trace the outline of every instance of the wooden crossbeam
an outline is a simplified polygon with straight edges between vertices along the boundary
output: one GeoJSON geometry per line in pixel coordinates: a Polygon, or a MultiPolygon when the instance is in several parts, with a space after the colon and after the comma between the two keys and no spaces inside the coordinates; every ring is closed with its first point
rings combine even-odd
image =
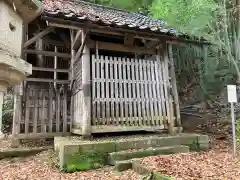
{"type": "Polygon", "coordinates": [[[47,27],[47,28],[43,30],[43,31],[39,33],[35,36],[30,39],[24,43],[23,48],[26,48],[27,47],[38,40],[39,39],[46,35],[54,30],[54,27],[47,27]]]}
{"type": "Polygon", "coordinates": [[[72,48],[75,49],[80,46],[81,42],[81,40],[82,30],[78,30],[78,31],[72,43],[72,48]]]}
{"type": "Polygon", "coordinates": [[[124,39],[124,45],[132,47],[130,46],[133,46],[134,42],[134,36],[136,35],[132,34],[127,34],[129,33],[125,34],[124,39]]]}
{"type": "Polygon", "coordinates": [[[86,43],[88,33],[87,31],[84,35],[81,46],[78,50],[76,54],[74,60],[75,58],[75,61],[79,59],[80,58],[82,54],[86,43]]]}
{"type": "Polygon", "coordinates": [[[67,53],[61,53],[57,52],[45,51],[37,50],[29,49],[25,49],[24,52],[30,54],[35,54],[49,56],[56,56],[64,58],[71,58],[71,55],[67,53]]]}
{"type": "Polygon", "coordinates": [[[131,47],[131,48],[126,46],[122,44],[118,44],[105,42],[97,41],[98,42],[91,40],[89,40],[87,41],[89,48],[94,48],[96,47],[96,43],[98,44],[98,48],[102,50],[106,50],[106,49],[111,51],[126,52],[130,53],[145,54],[156,54],[156,50],[152,48],[150,49],[149,49],[145,47],[131,47]]]}

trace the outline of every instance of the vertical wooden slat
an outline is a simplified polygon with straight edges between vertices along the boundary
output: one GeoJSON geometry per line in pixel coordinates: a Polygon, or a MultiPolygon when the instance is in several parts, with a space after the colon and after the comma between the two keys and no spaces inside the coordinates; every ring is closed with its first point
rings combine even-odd
{"type": "Polygon", "coordinates": [[[137,117],[137,104],[136,99],[137,101],[136,92],[136,71],[135,73],[136,69],[135,64],[136,64],[135,59],[131,59],[131,72],[132,78],[131,76],[132,88],[132,97],[133,107],[132,105],[133,109],[133,118],[132,118],[135,125],[137,125],[138,118],[137,117]]]}
{"type": "Polygon", "coordinates": [[[140,77],[140,70],[141,72],[140,65],[140,61],[137,59],[135,59],[135,69],[136,85],[136,91],[137,95],[136,93],[137,110],[138,121],[138,125],[143,125],[142,122],[141,104],[141,97],[140,90],[141,86],[140,77]]]}
{"type": "Polygon", "coordinates": [[[109,57],[110,65],[110,81],[111,79],[110,86],[110,93],[111,109],[111,124],[113,124],[115,120],[115,116],[114,111],[115,113],[114,102],[114,87],[113,76],[114,78],[113,73],[114,66],[113,59],[112,57],[109,57]]]}
{"type": "Polygon", "coordinates": [[[95,57],[93,54],[91,59],[92,63],[92,124],[94,125],[98,124],[96,122],[96,98],[95,100],[96,96],[96,83],[95,70],[96,72],[95,63],[95,57]]]}
{"type": "Polygon", "coordinates": [[[97,91],[96,95],[97,93],[96,98],[96,109],[97,113],[96,124],[99,124],[100,118],[100,113],[101,115],[100,108],[100,81],[99,83],[100,75],[100,70],[99,57],[97,57],[99,56],[95,57],[96,69],[96,80],[97,84],[96,85],[96,91],[97,91]]]}
{"type": "Polygon", "coordinates": [[[100,99],[101,103],[101,124],[105,125],[106,124],[105,109],[105,85],[104,80],[105,82],[105,74],[104,76],[105,70],[105,63],[104,56],[100,56],[100,68],[101,66],[100,78],[101,94],[101,101],[100,99]]]}
{"type": "Polygon", "coordinates": [[[25,98],[26,98],[25,105],[25,133],[28,134],[29,132],[29,122],[30,110],[30,106],[29,108],[30,104],[30,97],[32,96],[31,93],[30,89],[26,89],[25,98]]]}
{"type": "Polygon", "coordinates": [[[158,56],[158,72],[159,76],[160,90],[161,103],[162,111],[162,115],[163,115],[161,120],[163,124],[163,120],[166,119],[167,114],[166,113],[166,102],[164,94],[164,89],[163,85],[164,87],[163,75],[162,60],[161,61],[160,56],[158,56]]]}
{"type": "Polygon", "coordinates": [[[160,92],[160,80],[159,73],[160,73],[159,71],[158,64],[160,60],[158,54],[156,57],[156,61],[154,61],[154,62],[153,66],[154,64],[155,77],[155,81],[156,85],[155,83],[156,96],[155,101],[157,105],[156,104],[157,108],[157,112],[156,114],[158,115],[157,120],[157,125],[162,125],[162,115],[163,117],[162,112],[162,100],[160,92]]]}
{"type": "Polygon", "coordinates": [[[34,117],[33,122],[33,133],[37,133],[37,128],[38,116],[39,118],[38,113],[38,102],[39,94],[37,89],[36,88],[33,92],[35,93],[33,93],[34,103],[34,112],[33,110],[34,114],[33,112],[33,119],[34,117]]]}
{"type": "Polygon", "coordinates": [[[119,94],[118,89],[119,91],[118,86],[118,70],[119,72],[118,65],[118,60],[115,56],[114,59],[114,94],[115,110],[115,121],[116,125],[119,125],[119,94]]]}
{"type": "Polygon", "coordinates": [[[149,116],[150,118],[149,100],[148,91],[148,86],[149,82],[148,84],[147,73],[147,65],[146,60],[143,60],[143,74],[144,84],[144,88],[145,104],[146,112],[145,123],[146,121],[147,125],[150,125],[149,116]]]}
{"type": "Polygon", "coordinates": [[[153,83],[152,75],[151,66],[151,60],[149,60],[151,59],[147,60],[147,68],[148,84],[148,95],[149,99],[150,113],[150,123],[151,121],[150,125],[154,125],[154,114],[153,105],[154,107],[153,102],[153,91],[152,87],[153,83]]]}
{"type": "Polygon", "coordinates": [[[129,109],[128,108],[129,112],[128,110],[129,118],[129,124],[132,125],[133,125],[132,114],[132,94],[131,89],[132,91],[131,82],[131,62],[129,58],[127,58],[127,79],[128,77],[127,81],[128,91],[127,90],[128,94],[128,103],[127,101],[128,105],[129,109]]]}
{"type": "Polygon", "coordinates": [[[58,90],[56,90],[56,132],[60,132],[60,91],[58,90]]]}
{"type": "Polygon", "coordinates": [[[119,77],[118,81],[119,83],[119,94],[120,110],[120,124],[122,125],[125,123],[123,122],[124,114],[123,99],[123,79],[122,72],[122,68],[123,62],[122,64],[122,60],[119,56],[118,61],[118,65],[119,71],[118,69],[119,77]]]}
{"type": "MultiPolygon", "coordinates": [[[[58,61],[58,57],[56,56],[54,56],[54,80],[57,80],[57,74],[56,69],[58,68],[57,65],[58,61]]],[[[56,52],[57,54],[58,49],[57,51],[57,46],[54,46],[54,52],[56,52]]],[[[56,88],[56,84],[57,85],[55,81],[54,83],[54,87],[56,88]]]]}
{"type": "Polygon", "coordinates": [[[45,92],[42,88],[41,93],[41,102],[42,100],[41,105],[42,105],[41,108],[41,118],[40,116],[41,120],[41,132],[45,132],[45,125],[44,127],[45,123],[45,92]]]}
{"type": "Polygon", "coordinates": [[[123,98],[124,104],[123,102],[124,108],[124,117],[125,121],[124,123],[125,125],[129,125],[129,123],[130,122],[126,121],[128,118],[129,117],[128,113],[128,109],[127,96],[127,79],[126,75],[127,71],[126,66],[126,58],[122,58],[122,65],[123,81],[123,98]]]}
{"type": "Polygon", "coordinates": [[[109,123],[111,117],[110,116],[110,106],[109,102],[110,104],[109,97],[109,86],[110,88],[109,83],[110,83],[109,78],[110,80],[109,75],[109,68],[111,65],[109,61],[109,57],[108,56],[104,57],[106,58],[105,61],[106,64],[105,69],[105,73],[106,89],[106,93],[105,91],[106,95],[105,101],[106,103],[106,124],[108,124],[108,121],[109,123]]]}
{"type": "Polygon", "coordinates": [[[48,124],[49,128],[49,132],[52,132],[52,128],[53,122],[52,123],[53,117],[53,96],[52,89],[49,89],[48,94],[49,98],[48,101],[49,99],[48,106],[49,111],[48,114],[48,118],[49,126],[48,124]]]}
{"type": "Polygon", "coordinates": [[[146,117],[146,110],[145,112],[146,102],[144,90],[144,85],[145,83],[143,77],[143,61],[141,58],[139,61],[139,69],[140,81],[140,85],[141,101],[141,108],[142,120],[142,124],[145,125],[146,125],[145,121],[146,117]]]}
{"type": "Polygon", "coordinates": [[[67,91],[64,91],[63,96],[63,107],[62,112],[63,110],[63,132],[67,132],[67,126],[68,122],[67,115],[67,91]]]}
{"type": "Polygon", "coordinates": [[[165,102],[166,110],[167,120],[169,125],[170,120],[171,122],[170,117],[170,111],[169,104],[168,89],[169,85],[168,80],[169,82],[168,77],[169,79],[168,75],[168,71],[167,66],[168,68],[168,62],[164,53],[164,61],[161,61],[162,65],[163,72],[163,76],[164,90],[165,102]]]}

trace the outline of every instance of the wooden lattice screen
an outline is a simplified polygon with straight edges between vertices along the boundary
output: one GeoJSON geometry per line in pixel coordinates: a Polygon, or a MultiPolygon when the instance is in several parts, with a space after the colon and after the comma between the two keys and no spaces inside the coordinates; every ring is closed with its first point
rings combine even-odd
{"type": "Polygon", "coordinates": [[[52,89],[36,89],[28,88],[23,97],[22,96],[25,109],[24,107],[23,112],[23,117],[21,123],[19,131],[20,135],[22,133],[27,134],[31,133],[38,134],[36,133],[69,132],[70,130],[70,120],[69,113],[68,94],[66,89],[61,89],[63,90],[58,89],[55,91],[52,89]]]}
{"type": "Polygon", "coordinates": [[[142,126],[163,126],[168,118],[170,113],[168,94],[169,81],[168,68],[168,62],[157,56],[157,59],[152,58],[147,60],[141,59],[134,59],[117,57],[99,56],[92,55],[92,126],[105,125],[109,125],[142,126]]]}

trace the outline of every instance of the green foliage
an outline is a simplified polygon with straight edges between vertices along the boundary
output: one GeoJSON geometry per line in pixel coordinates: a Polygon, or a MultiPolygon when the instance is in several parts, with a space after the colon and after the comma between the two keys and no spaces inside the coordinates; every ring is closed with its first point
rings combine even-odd
{"type": "Polygon", "coordinates": [[[148,14],[149,12],[149,8],[151,5],[153,1],[154,0],[90,0],[90,2],[107,6],[119,9],[135,12],[139,12],[144,14],[148,14]]]}
{"type": "Polygon", "coordinates": [[[190,35],[194,35],[196,37],[202,37],[203,33],[204,32],[209,31],[207,27],[209,23],[215,21],[215,19],[213,15],[213,13],[216,9],[218,7],[214,0],[160,0],[155,0],[151,7],[151,12],[154,18],[158,18],[161,19],[166,20],[169,26],[177,28],[179,31],[190,35]]]}
{"type": "Polygon", "coordinates": [[[3,118],[2,116],[3,124],[2,131],[5,133],[9,133],[11,130],[12,121],[13,117],[13,96],[11,94],[7,94],[5,97],[5,98],[3,106],[3,118]]]}
{"type": "Polygon", "coordinates": [[[83,154],[79,153],[74,154],[69,156],[68,159],[65,169],[66,172],[70,173],[78,171],[84,171],[101,168],[105,165],[107,165],[108,158],[108,154],[107,153],[92,151],[88,152],[83,154]]]}

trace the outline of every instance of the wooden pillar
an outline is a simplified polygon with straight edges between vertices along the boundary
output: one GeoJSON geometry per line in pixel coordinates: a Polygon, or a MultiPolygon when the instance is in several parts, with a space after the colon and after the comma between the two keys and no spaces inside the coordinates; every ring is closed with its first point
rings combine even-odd
{"type": "Polygon", "coordinates": [[[176,116],[176,126],[179,127],[181,126],[181,120],[180,113],[179,100],[177,86],[175,71],[175,69],[173,57],[172,44],[168,44],[168,50],[170,65],[170,73],[172,89],[174,105],[175,105],[175,113],[174,113],[176,116]]]}
{"type": "MultiPolygon", "coordinates": [[[[91,134],[91,67],[90,50],[86,44],[83,50],[82,61],[82,85],[83,91],[82,112],[82,135],[85,137],[89,137],[91,134]]],[[[82,43],[84,42],[84,38],[87,32],[83,31],[82,30],[83,35],[82,36],[82,43]]]]}

